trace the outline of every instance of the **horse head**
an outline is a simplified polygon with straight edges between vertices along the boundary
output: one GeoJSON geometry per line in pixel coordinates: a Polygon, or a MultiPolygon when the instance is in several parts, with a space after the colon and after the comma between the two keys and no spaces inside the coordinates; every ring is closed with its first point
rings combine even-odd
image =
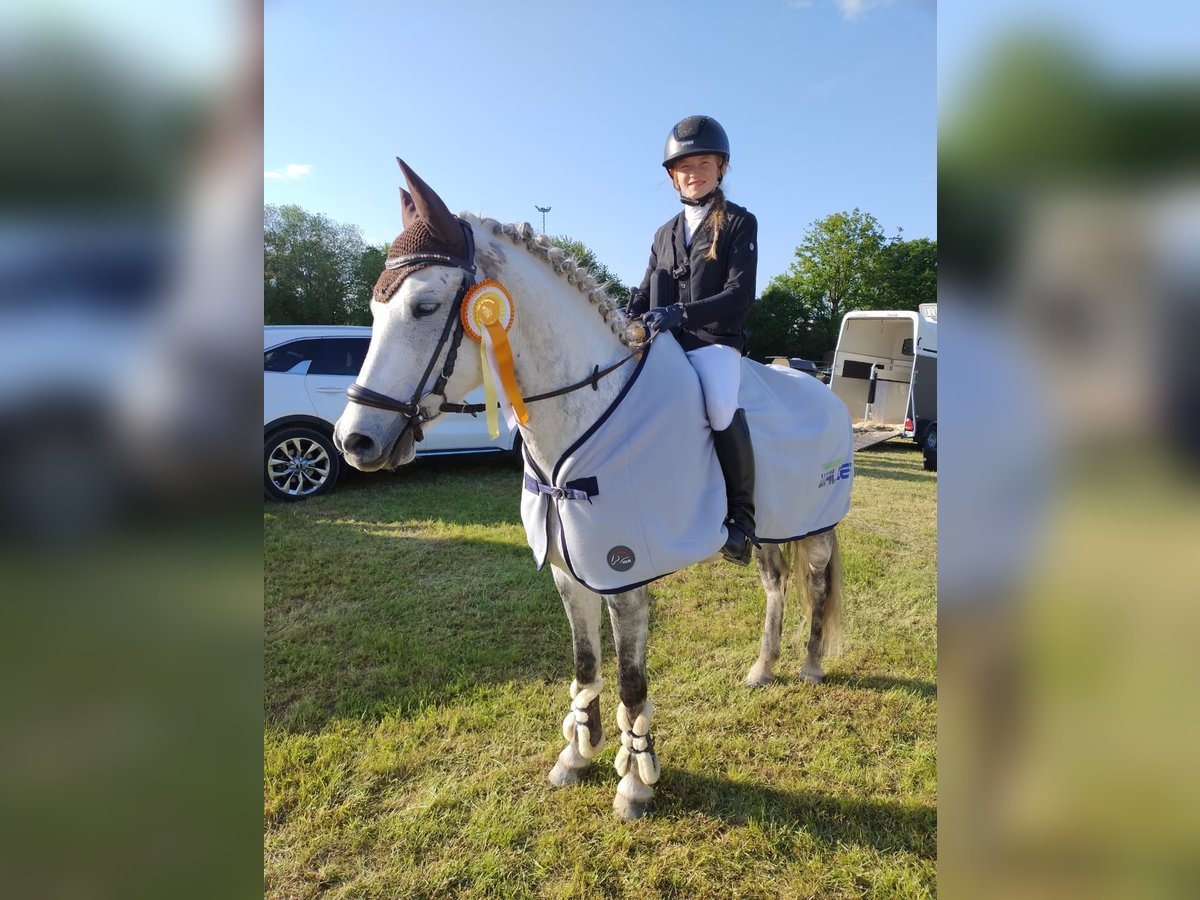
{"type": "Polygon", "coordinates": [[[335,426],[334,443],[350,464],[363,471],[398,467],[415,458],[415,442],[422,438],[422,423],[435,419],[448,395],[459,399],[483,380],[476,354],[456,353],[463,334],[458,319],[463,296],[475,281],[474,239],[470,226],[450,213],[444,201],[401,160],[396,158],[409,188],[401,191],[404,230],[391,244],[384,270],[374,288],[371,301],[373,328],[371,343],[358,379],[348,391],[350,402],[335,426]]]}

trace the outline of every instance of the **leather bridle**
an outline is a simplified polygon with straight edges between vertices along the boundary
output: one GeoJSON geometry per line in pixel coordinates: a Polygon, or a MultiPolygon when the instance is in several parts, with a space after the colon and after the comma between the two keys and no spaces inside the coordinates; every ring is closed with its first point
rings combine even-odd
{"type": "Polygon", "coordinates": [[[459,346],[464,332],[461,321],[460,308],[465,296],[476,282],[475,249],[473,232],[468,224],[455,216],[464,233],[466,253],[465,258],[430,252],[409,254],[389,259],[385,265],[386,270],[415,265],[428,265],[455,266],[463,271],[464,277],[451,305],[449,316],[423,373],[409,401],[399,401],[355,383],[346,388],[349,402],[399,413],[406,418],[405,428],[413,427],[416,442],[423,439],[422,423],[436,418],[442,410],[432,416],[427,416],[420,404],[429,395],[440,395],[445,400],[444,389],[453,371],[459,346]],[[430,392],[423,392],[438,358],[448,340],[450,345],[441,373],[430,392]]]}
{"type": "MultiPolygon", "coordinates": [[[[467,223],[455,217],[465,234],[466,258],[428,252],[410,254],[387,260],[385,269],[394,269],[406,266],[428,264],[459,267],[465,274],[451,306],[450,314],[422,376],[409,401],[399,401],[355,383],[346,388],[349,402],[398,413],[406,418],[404,429],[413,428],[415,441],[423,440],[422,424],[434,420],[443,412],[474,413],[485,411],[485,404],[447,403],[444,391],[453,370],[464,333],[461,317],[461,306],[466,295],[476,283],[475,248],[473,232],[467,223]],[[437,360],[448,341],[449,349],[441,372],[432,389],[423,393],[437,360]],[[428,415],[420,404],[428,396],[441,396],[443,401],[434,415],[428,415]]],[[[646,349],[654,335],[628,355],[602,370],[596,365],[588,378],[559,389],[524,398],[526,404],[562,395],[589,385],[598,391],[598,381],[646,349]]]]}

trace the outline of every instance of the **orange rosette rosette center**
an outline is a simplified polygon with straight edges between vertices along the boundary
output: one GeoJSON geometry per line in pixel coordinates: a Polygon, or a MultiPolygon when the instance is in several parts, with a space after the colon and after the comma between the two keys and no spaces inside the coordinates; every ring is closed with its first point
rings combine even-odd
{"type": "Polygon", "coordinates": [[[491,326],[497,326],[506,331],[510,330],[515,319],[515,305],[507,289],[499,282],[489,279],[473,287],[464,298],[461,311],[461,317],[465,332],[476,342],[482,341],[484,332],[491,326]]]}

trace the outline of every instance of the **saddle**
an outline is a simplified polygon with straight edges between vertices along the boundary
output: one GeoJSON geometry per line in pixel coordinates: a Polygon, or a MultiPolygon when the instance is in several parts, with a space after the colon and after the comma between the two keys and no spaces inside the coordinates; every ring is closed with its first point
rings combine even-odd
{"type": "MultiPolygon", "coordinates": [[[[623,391],[582,436],[544,473],[525,455],[521,516],[538,569],[544,566],[551,541],[555,541],[574,578],[601,595],[630,590],[715,555],[725,543],[726,492],[707,419],[699,379],[671,334],[662,332],[646,350],[623,391]],[[646,470],[675,472],[670,484],[647,477],[646,470]],[[558,514],[559,529],[551,535],[551,503],[558,514]]],[[[792,541],[832,528],[849,510],[853,468],[853,436],[848,408],[822,383],[803,372],[759,364],[743,357],[739,401],[747,416],[755,452],[757,538],[762,544],[792,541]]]]}

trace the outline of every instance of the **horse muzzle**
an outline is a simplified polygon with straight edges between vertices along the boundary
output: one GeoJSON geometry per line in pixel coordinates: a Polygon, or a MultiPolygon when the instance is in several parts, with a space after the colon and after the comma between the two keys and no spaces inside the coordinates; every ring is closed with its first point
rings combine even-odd
{"type": "Polygon", "coordinates": [[[415,457],[416,434],[413,420],[406,420],[395,438],[389,441],[377,439],[364,431],[355,429],[352,423],[344,429],[345,420],[339,420],[334,432],[334,444],[348,463],[360,471],[369,472],[384,469],[394,469],[412,462],[415,457]]]}

